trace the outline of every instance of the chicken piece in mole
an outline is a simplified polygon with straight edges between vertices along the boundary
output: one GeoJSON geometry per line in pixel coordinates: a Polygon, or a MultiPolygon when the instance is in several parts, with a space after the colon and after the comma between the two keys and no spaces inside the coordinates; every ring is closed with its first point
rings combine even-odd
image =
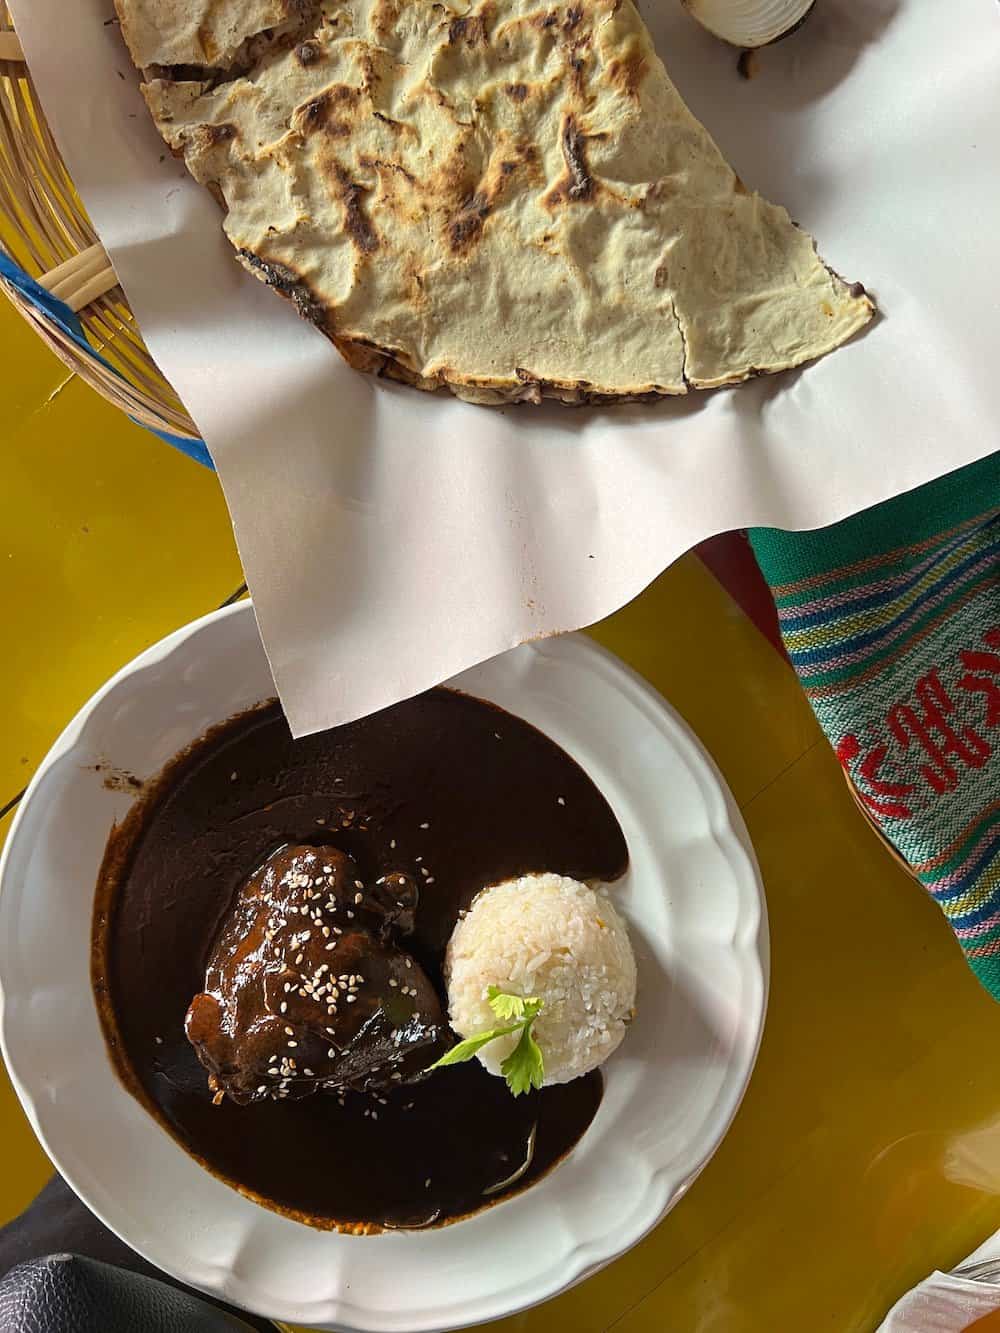
{"type": "Polygon", "coordinates": [[[204,990],[193,998],[184,1023],[187,1035],[209,1075],[209,1085],[218,1101],[225,1095],[241,1105],[270,1098],[297,1099],[318,1091],[372,1091],[400,1086],[419,1077],[451,1043],[439,996],[416,960],[402,950],[394,938],[412,931],[418,891],[412,876],[394,871],[365,887],[351,858],[335,847],[283,846],[241,884],[219,930],[208,961],[204,990]]]}

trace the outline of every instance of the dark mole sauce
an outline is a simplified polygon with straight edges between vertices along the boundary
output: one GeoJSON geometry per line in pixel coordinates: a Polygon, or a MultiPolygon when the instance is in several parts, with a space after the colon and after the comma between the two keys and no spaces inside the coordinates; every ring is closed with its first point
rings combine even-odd
{"type": "Polygon", "coordinates": [[[318,1227],[367,1231],[453,1222],[535,1182],[575,1145],[598,1110],[603,1088],[600,1073],[514,1099],[503,1082],[473,1062],[439,1071],[426,1080],[386,1092],[384,1105],[365,1094],[315,1095],[299,1101],[213,1105],[204,1070],[184,1035],[184,1012],[203,985],[207,956],[223,915],[240,883],[283,843],[335,844],[354,858],[366,883],[395,868],[422,881],[415,933],[403,940],[443,995],[443,952],[458,915],[484,885],[531,871],[551,870],[580,879],[615,880],[627,868],[626,842],[611,809],[581,767],[531,725],[481,700],[437,688],[352,725],[293,741],[278,704],[268,704],[219,725],[172,762],[111,835],[99,883],[94,919],[93,974],[95,993],[111,1055],[121,1079],[181,1144],[211,1171],[260,1202],[318,1227]],[[532,1166],[513,1186],[490,1193],[523,1164],[532,1127],[537,1126],[532,1166]]]}

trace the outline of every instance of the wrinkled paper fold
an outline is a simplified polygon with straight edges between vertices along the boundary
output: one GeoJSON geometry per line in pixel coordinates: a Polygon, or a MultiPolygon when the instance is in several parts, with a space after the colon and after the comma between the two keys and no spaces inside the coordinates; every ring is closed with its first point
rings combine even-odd
{"type": "Polygon", "coordinates": [[[882,315],[863,337],[806,370],[660,404],[574,410],[553,404],[489,409],[375,380],[350,370],[326,339],[239,267],[222,233],[218,206],[166,151],[149,119],[108,0],[8,0],[56,140],[122,282],[151,352],[200,426],[220,474],[277,687],[295,734],[317,730],[386,706],[526,639],[587,625],[621,606],[694,543],[719,531],[758,524],[800,529],[824,525],[987,454],[1000,445],[1000,323],[997,318],[995,228],[1000,212],[1000,13],[982,0],[825,0],[798,35],[759,54],[753,80],[738,77],[735,53],[702,32],[673,0],[649,0],[641,7],[669,73],[743,179],[813,232],[829,265],[872,291],[882,315]]]}

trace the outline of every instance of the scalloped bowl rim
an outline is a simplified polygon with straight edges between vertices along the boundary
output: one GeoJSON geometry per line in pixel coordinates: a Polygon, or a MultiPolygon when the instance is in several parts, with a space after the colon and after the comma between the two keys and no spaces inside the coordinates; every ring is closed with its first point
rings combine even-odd
{"type": "MultiPolygon", "coordinates": [[[[439,1230],[363,1239],[310,1230],[251,1203],[201,1169],[190,1187],[222,1208],[252,1255],[251,1235],[279,1249],[290,1266],[309,1237],[324,1236],[338,1285],[310,1296],[264,1289],[235,1253],[213,1259],[187,1251],[183,1207],[162,1183],[169,1221],[156,1208],[131,1213],[126,1201],[131,1179],[97,1179],[77,1139],[76,1122],[60,1123],[59,1098],[39,1048],[52,1031],[31,1003],[46,996],[45,985],[20,982],[19,931],[30,933],[31,894],[58,893],[34,867],[32,834],[90,780],[95,751],[87,748],[98,719],[127,712],[129,695],[198,694],[199,647],[231,639],[243,654],[230,653],[237,676],[255,644],[263,660],[249,601],[213,612],[171,634],[136,657],[93,695],[55,741],[25,793],[0,857],[0,1044],[14,1088],[41,1144],[77,1194],[110,1229],[157,1267],[213,1296],[275,1319],[367,1333],[427,1333],[496,1319],[536,1305],[589,1277],[642,1239],[682,1197],[718,1147],[737,1111],[755,1064],[766,1010],[769,961],[766,909],[756,859],[740,813],[714,764],[684,722],[647,682],[587,636],[569,635],[519,647],[448,682],[495,701],[538,724],[585,764],[622,819],[630,845],[663,820],[646,817],[629,832],[629,797],[616,791],[616,733],[603,734],[592,713],[601,707],[634,730],[628,777],[660,778],[671,761],[674,797],[680,789],[704,827],[688,847],[681,836],[670,866],[700,859],[730,895],[716,937],[700,924],[690,891],[684,890],[683,954],[674,956],[669,976],[662,966],[663,932],[646,942],[653,959],[646,984],[639,941],[640,1028],[644,993],[651,988],[654,1010],[664,998],[676,1023],[681,974],[725,1030],[725,1051],[686,1051],[701,1079],[719,1082],[701,1124],[675,1130],[688,1138],[669,1151],[648,1119],[632,1129],[627,1152],[619,1147],[602,1115],[632,1115],[627,1096],[650,1086],[649,1060],[638,1061],[635,1033],[606,1068],[606,1093],[598,1118],[568,1159],[529,1191],[466,1221],[439,1230]],[[449,1290],[443,1277],[437,1302],[393,1308],[351,1293],[352,1246],[384,1246],[414,1279],[425,1276],[427,1264],[459,1252],[447,1240],[460,1232],[464,1269],[449,1290]],[[522,1277],[502,1251],[517,1229],[545,1218],[554,1242],[541,1267],[522,1277]],[[585,1220],[594,1210],[573,1210],[569,1196],[585,1186],[614,1204],[614,1225],[588,1236],[585,1220]],[[599,1124],[625,1184],[609,1186],[611,1164],[587,1144],[599,1124]],[[724,994],[714,974],[717,960],[731,989],[724,994]],[[687,968],[687,956],[703,957],[713,965],[687,968]]],[[[151,1153],[192,1162],[119,1085],[105,1056],[94,1088],[121,1121],[142,1117],[151,1153]]],[[[661,906],[675,890],[651,882],[663,867],[643,849],[646,902],[661,906]]],[[[627,916],[641,929],[628,904],[640,894],[631,869],[622,889],[627,916]]],[[[642,1049],[664,1036],[647,1020],[642,1049]]],[[[641,810],[649,788],[636,784],[631,798],[641,810]]],[[[91,1011],[85,1037],[91,1044],[97,1016],[91,1011]]],[[[67,1067],[80,1057],[66,1042],[67,1067]]],[[[716,881],[698,891],[721,893],[716,881]]],[[[94,879],[88,878],[87,922],[94,879]]],[[[127,807],[118,796],[114,818],[127,807]]]]}

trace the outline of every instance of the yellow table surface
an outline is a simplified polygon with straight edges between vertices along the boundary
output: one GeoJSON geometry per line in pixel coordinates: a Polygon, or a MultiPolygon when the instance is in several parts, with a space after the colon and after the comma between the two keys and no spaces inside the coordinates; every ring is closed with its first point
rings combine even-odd
{"type": "MultiPolygon", "coordinates": [[[[995,1057],[998,1010],[972,979],[936,906],[893,862],[858,815],[790,670],[697,560],[688,556],[593,633],[656,685],[700,735],[734,791],[754,840],[767,889],[772,957],[770,1008],[759,1061],[742,1108],[719,1151],[684,1199],[646,1240],[604,1272],[547,1305],[499,1323],[505,1333],[665,1333],[854,1333],[875,1328],[891,1301],[934,1267],[951,1267],[1000,1224],[1000,1064],[995,1057]]],[[[0,680],[6,717],[0,741],[0,809],[15,800],[64,723],[109,674],[163,634],[219,605],[243,580],[216,478],[139,429],[63,369],[1,300],[2,380],[0,518],[0,680]]],[[[51,1172],[5,1079],[0,1090],[0,1223],[17,1215],[51,1172]]]]}

